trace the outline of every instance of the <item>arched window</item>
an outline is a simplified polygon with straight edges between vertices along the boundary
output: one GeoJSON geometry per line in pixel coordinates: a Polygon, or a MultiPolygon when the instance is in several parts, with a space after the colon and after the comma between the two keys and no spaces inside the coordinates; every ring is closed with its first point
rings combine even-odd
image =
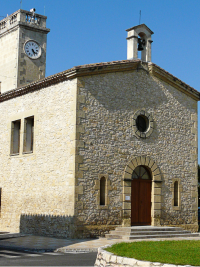
{"type": "Polygon", "coordinates": [[[175,181],[174,184],[174,206],[178,206],[179,202],[178,204],[178,181],[175,181]]]}
{"type": "Polygon", "coordinates": [[[105,177],[102,177],[100,180],[100,205],[105,205],[105,195],[106,191],[105,193],[106,189],[106,181],[105,177]]]}
{"type": "Polygon", "coordinates": [[[151,180],[151,176],[149,171],[147,167],[142,165],[139,165],[139,166],[135,168],[132,174],[132,179],[142,179],[149,180],[147,179],[151,180]]]}

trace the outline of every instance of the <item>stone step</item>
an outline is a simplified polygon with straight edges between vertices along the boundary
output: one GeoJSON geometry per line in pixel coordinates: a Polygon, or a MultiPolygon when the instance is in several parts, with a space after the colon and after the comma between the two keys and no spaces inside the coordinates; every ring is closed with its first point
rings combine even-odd
{"type": "Polygon", "coordinates": [[[170,234],[164,235],[160,234],[150,235],[122,235],[113,235],[107,234],[106,237],[108,239],[120,239],[124,240],[141,239],[146,239],[163,238],[169,238],[178,237],[176,238],[185,237],[199,237],[199,234],[197,233],[183,233],[179,234],[170,234]]]}
{"type": "MultiPolygon", "coordinates": [[[[110,234],[113,235],[121,235],[121,236],[129,234],[130,236],[133,235],[157,235],[158,233],[158,232],[154,231],[143,232],[143,231],[126,232],[122,230],[121,231],[117,230],[116,231],[114,230],[115,231],[110,231],[110,234]]],[[[192,232],[188,231],[184,230],[185,231],[178,230],[180,231],[159,231],[159,233],[159,234],[165,236],[163,235],[174,234],[181,234],[183,233],[188,234],[186,233],[190,234],[192,232]]]]}
{"type": "Polygon", "coordinates": [[[156,238],[172,238],[176,237],[174,238],[194,237],[199,237],[199,234],[195,234],[194,232],[194,234],[190,233],[191,234],[187,234],[181,233],[183,234],[173,234],[163,235],[165,236],[161,235],[154,235],[150,236],[152,235],[146,236],[145,235],[139,236],[140,235],[127,236],[127,239],[126,237],[122,237],[123,240],[141,239],[156,238]]]}
{"type": "Polygon", "coordinates": [[[143,226],[133,226],[131,227],[118,227],[113,231],[109,232],[111,233],[105,235],[106,238],[111,239],[111,238],[116,239],[121,239],[125,240],[138,239],[158,238],[183,237],[200,237],[199,233],[191,233],[190,231],[184,230],[180,227],[163,227],[143,226]]]}
{"type": "Polygon", "coordinates": [[[14,233],[4,232],[0,232],[0,240],[4,239],[15,238],[23,236],[26,236],[24,234],[18,233],[14,233]]]}
{"type": "Polygon", "coordinates": [[[113,231],[121,231],[123,230],[125,232],[134,232],[141,231],[143,232],[154,231],[158,232],[156,231],[175,231],[180,230],[178,231],[182,231],[184,230],[180,227],[154,227],[150,226],[148,227],[144,226],[146,227],[141,226],[135,227],[135,226],[133,227],[118,227],[113,231]]]}

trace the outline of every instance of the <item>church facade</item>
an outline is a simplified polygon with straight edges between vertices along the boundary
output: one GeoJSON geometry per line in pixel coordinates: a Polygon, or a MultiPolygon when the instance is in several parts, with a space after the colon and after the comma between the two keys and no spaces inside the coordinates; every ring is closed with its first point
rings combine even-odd
{"type": "MultiPolygon", "coordinates": [[[[145,225],[160,226],[180,226],[194,232],[198,230],[197,210],[198,206],[197,179],[197,103],[200,97],[199,92],[151,62],[151,37],[153,33],[145,24],[128,29],[128,60],[78,66],[46,78],[39,76],[44,69],[46,54],[46,36],[49,31],[41,21],[47,18],[31,12],[18,10],[13,32],[18,31],[23,33],[18,41],[21,46],[20,59],[24,68],[16,81],[22,84],[15,89],[1,78],[1,88],[5,88],[0,95],[0,109],[2,114],[0,124],[0,153],[1,167],[0,171],[1,205],[1,230],[62,237],[87,237],[103,235],[117,226],[145,225]],[[33,64],[39,67],[33,70],[35,76],[31,77],[31,72],[26,66],[33,64]],[[142,60],[137,59],[138,42],[142,50],[142,60]],[[22,17],[27,18],[21,24],[22,17]],[[30,33],[27,35],[24,28],[30,33]],[[33,83],[28,82],[33,78],[33,83]]],[[[0,45],[4,44],[10,33],[6,27],[13,14],[5,22],[0,20],[0,45]],[[2,22],[6,26],[2,29],[2,22]]],[[[0,76],[2,71],[0,66],[0,76]]]]}

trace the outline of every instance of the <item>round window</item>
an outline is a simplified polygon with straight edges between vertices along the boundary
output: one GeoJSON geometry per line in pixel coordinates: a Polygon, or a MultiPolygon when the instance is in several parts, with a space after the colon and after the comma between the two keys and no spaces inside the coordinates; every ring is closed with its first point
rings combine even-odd
{"type": "Polygon", "coordinates": [[[149,121],[147,117],[143,115],[139,115],[136,120],[136,125],[137,127],[140,132],[146,132],[148,130],[149,126],[149,121]]]}
{"type": "Polygon", "coordinates": [[[134,134],[137,136],[135,137],[145,138],[149,137],[153,131],[154,125],[153,117],[147,112],[143,110],[138,110],[133,116],[131,120],[131,123],[133,128],[134,134]]]}

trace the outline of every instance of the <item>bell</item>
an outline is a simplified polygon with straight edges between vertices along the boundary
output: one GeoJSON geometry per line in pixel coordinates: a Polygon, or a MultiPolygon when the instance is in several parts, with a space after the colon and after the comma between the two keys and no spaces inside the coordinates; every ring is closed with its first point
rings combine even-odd
{"type": "Polygon", "coordinates": [[[139,42],[138,45],[138,51],[142,51],[143,50],[143,46],[141,42],[139,42]]]}
{"type": "Polygon", "coordinates": [[[145,44],[145,40],[143,40],[140,38],[138,38],[138,51],[140,51],[144,50],[143,47],[145,44]]]}

